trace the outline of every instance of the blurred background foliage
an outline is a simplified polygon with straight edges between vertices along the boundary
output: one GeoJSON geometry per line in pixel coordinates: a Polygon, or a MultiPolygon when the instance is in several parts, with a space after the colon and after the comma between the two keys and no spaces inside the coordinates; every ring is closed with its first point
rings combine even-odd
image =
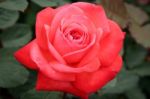
{"type": "Polygon", "coordinates": [[[13,54],[17,49],[26,44],[35,37],[34,32],[35,20],[37,12],[45,7],[50,6],[54,8],[64,4],[69,3],[80,1],[89,2],[103,5],[107,13],[108,17],[116,21],[122,28],[126,33],[126,37],[123,50],[120,52],[123,57],[124,61],[124,65],[122,70],[117,77],[99,91],[91,95],[89,99],[150,99],[150,0],[0,0],[0,99],[78,99],[78,97],[73,96],[69,94],[65,95],[61,93],[57,92],[36,92],[34,88],[36,80],[36,72],[27,69],[22,66],[14,59],[13,54]]]}

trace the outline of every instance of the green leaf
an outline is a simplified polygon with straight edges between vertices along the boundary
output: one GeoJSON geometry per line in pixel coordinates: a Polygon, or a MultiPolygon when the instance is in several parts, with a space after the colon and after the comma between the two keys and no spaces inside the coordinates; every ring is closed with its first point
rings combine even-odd
{"type": "Polygon", "coordinates": [[[94,94],[90,96],[89,99],[102,99],[96,94],[94,94]]]}
{"type": "Polygon", "coordinates": [[[102,94],[104,95],[100,94],[94,94],[90,96],[89,99],[120,99],[118,95],[114,94],[102,94]]]}
{"type": "Polygon", "coordinates": [[[32,36],[31,30],[29,26],[24,24],[17,24],[9,28],[8,29],[3,31],[1,35],[0,33],[0,36],[2,43],[4,47],[16,47],[21,46],[27,43],[31,40],[32,36]]]}
{"type": "Polygon", "coordinates": [[[11,88],[8,89],[9,93],[12,95],[14,95],[12,96],[16,98],[14,99],[20,99],[21,94],[22,95],[29,90],[34,88],[37,80],[37,72],[35,71],[30,71],[30,74],[28,78],[28,81],[24,84],[23,85],[11,88]]]}
{"type": "Polygon", "coordinates": [[[144,23],[149,20],[149,17],[147,13],[146,15],[146,11],[145,13],[142,9],[139,9],[141,8],[130,4],[125,4],[125,5],[127,9],[128,13],[132,20],[134,20],[138,25],[142,25],[144,23]]]}
{"type": "Polygon", "coordinates": [[[19,13],[16,11],[12,11],[4,9],[1,9],[0,7],[0,14],[1,12],[0,17],[0,29],[4,29],[11,26],[16,22],[19,17],[19,13]]]}
{"type": "Polygon", "coordinates": [[[97,2],[101,2],[101,3],[104,7],[106,11],[107,16],[113,20],[114,20],[123,28],[127,27],[128,21],[129,21],[128,18],[128,14],[123,0],[115,0],[115,2],[112,0],[97,0],[97,2]]]}
{"type": "Polygon", "coordinates": [[[108,84],[103,87],[105,89],[106,87],[106,89],[111,87],[115,87],[117,82],[117,78],[114,79],[108,83],[108,84]]]}
{"type": "Polygon", "coordinates": [[[21,98],[22,99],[62,99],[59,92],[40,92],[42,91],[38,92],[37,91],[33,89],[31,90],[30,90],[22,95],[21,98]]]}
{"type": "Polygon", "coordinates": [[[138,80],[139,82],[139,77],[130,73],[124,72],[122,72],[118,75],[117,80],[118,78],[116,85],[117,86],[104,88],[98,92],[102,93],[122,93],[136,86],[137,86],[138,80]]]}
{"type": "Polygon", "coordinates": [[[126,52],[125,59],[126,63],[129,68],[134,68],[135,67],[139,64],[143,62],[147,54],[147,53],[146,49],[141,46],[142,45],[136,44],[128,44],[127,49],[126,47],[126,52]]]}
{"type": "Polygon", "coordinates": [[[41,7],[50,7],[48,6],[52,7],[55,7],[61,5],[63,5],[69,2],[69,0],[30,0],[41,7]]]}
{"type": "Polygon", "coordinates": [[[15,48],[1,48],[0,50],[0,54],[2,58],[0,58],[0,61],[13,61],[11,60],[15,61],[13,54],[18,48],[17,47],[15,48]]]}
{"type": "Polygon", "coordinates": [[[36,4],[31,2],[29,8],[28,6],[29,11],[28,9],[25,14],[26,14],[24,18],[25,23],[28,24],[33,27],[35,24],[36,20],[36,16],[39,11],[41,11],[41,7],[36,4]]]}
{"type": "Polygon", "coordinates": [[[17,49],[15,48],[2,48],[4,49],[0,49],[1,60],[0,65],[0,87],[5,88],[15,87],[23,84],[27,81],[29,73],[26,69],[17,62],[15,60],[13,57],[13,55],[14,49],[17,49]],[[8,56],[8,60],[7,58],[8,56]]]}
{"type": "Polygon", "coordinates": [[[42,7],[55,6],[57,6],[58,5],[56,1],[48,0],[30,0],[33,2],[42,7]]]}
{"type": "Polygon", "coordinates": [[[146,97],[140,88],[136,87],[138,88],[134,88],[126,92],[126,97],[127,95],[128,99],[148,99],[146,97]]]}
{"type": "Polygon", "coordinates": [[[133,22],[132,22],[130,26],[129,25],[129,30],[131,33],[131,35],[137,42],[145,47],[150,47],[150,32],[149,34],[150,28],[150,24],[147,24],[143,26],[139,26],[139,25],[133,22]]]}
{"type": "Polygon", "coordinates": [[[27,0],[6,0],[2,2],[0,2],[0,8],[4,8],[10,10],[12,10],[23,11],[27,8],[28,4],[27,0]]]}
{"type": "Polygon", "coordinates": [[[23,84],[27,81],[28,75],[28,71],[26,70],[21,66],[17,63],[12,61],[1,61],[0,66],[1,70],[0,68],[0,79],[1,77],[0,82],[0,87],[7,88],[11,87],[15,87],[23,84]]]}
{"type": "Polygon", "coordinates": [[[140,76],[150,76],[150,62],[144,62],[140,64],[135,68],[129,71],[136,74],[140,76]]]}

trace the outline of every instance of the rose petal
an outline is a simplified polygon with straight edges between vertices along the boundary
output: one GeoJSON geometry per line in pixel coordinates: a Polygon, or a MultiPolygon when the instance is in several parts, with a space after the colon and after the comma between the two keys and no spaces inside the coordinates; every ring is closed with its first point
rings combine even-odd
{"type": "Polygon", "coordinates": [[[54,40],[53,44],[55,48],[55,50],[56,48],[58,52],[62,55],[63,55],[67,53],[71,52],[75,50],[78,50],[83,47],[75,46],[75,44],[73,44],[71,45],[69,41],[65,39],[64,39],[63,35],[64,36],[62,32],[58,29],[55,36],[55,40],[54,40]],[[73,47],[73,45],[74,45],[74,46],[73,47]]]}
{"type": "Polygon", "coordinates": [[[36,65],[32,60],[30,56],[30,50],[34,44],[35,43],[37,42],[34,40],[32,41],[28,44],[22,48],[17,51],[16,51],[14,55],[17,60],[28,68],[33,69],[37,69],[37,66],[36,65]]]}
{"type": "Polygon", "coordinates": [[[115,22],[111,21],[109,21],[109,24],[111,32],[108,36],[101,40],[100,41],[100,46],[99,57],[102,65],[109,66],[115,59],[118,55],[123,45],[123,41],[125,33],[122,32],[120,28],[115,22]]]}
{"type": "Polygon", "coordinates": [[[71,73],[65,73],[57,72],[51,68],[51,67],[48,63],[46,59],[44,57],[40,51],[40,50],[37,44],[34,44],[31,49],[31,54],[30,52],[32,60],[36,63],[40,71],[47,76],[51,78],[56,80],[67,81],[74,81],[75,79],[75,75],[71,73]]]}
{"type": "Polygon", "coordinates": [[[82,25],[83,25],[88,29],[88,33],[91,34],[95,33],[96,29],[92,21],[86,16],[84,15],[86,14],[82,14],[78,15],[79,14],[75,15],[71,15],[69,18],[69,21],[68,19],[64,19],[62,26],[64,27],[66,27],[70,25],[72,23],[76,23],[82,25]],[[79,22],[79,20],[80,20],[80,21],[79,22]],[[64,25],[65,26],[63,26],[63,25],[64,25]]]}
{"type": "Polygon", "coordinates": [[[49,39],[48,38],[49,33],[50,31],[50,27],[47,25],[45,25],[46,34],[45,32],[45,34],[47,38],[48,48],[48,49],[50,53],[48,54],[51,54],[53,57],[54,55],[54,57],[57,61],[61,63],[66,64],[65,60],[62,58],[62,57],[54,47],[51,43],[49,39]]]}
{"type": "MultiPolygon", "coordinates": [[[[70,16],[69,21],[68,19],[64,20],[63,24],[62,25],[63,29],[65,27],[67,31],[69,27],[72,23],[74,23],[79,24],[82,29],[77,30],[79,29],[74,29],[74,31],[77,31],[75,32],[86,34],[86,35],[87,36],[83,35],[84,37],[84,41],[83,39],[84,44],[83,45],[85,45],[85,44],[88,45],[90,41],[89,38],[91,38],[91,35],[96,34],[96,29],[94,25],[91,21],[92,20],[87,19],[89,18],[84,15],[74,15],[70,16]],[[85,27],[87,29],[85,32],[85,27]]],[[[75,44],[69,44],[73,46],[75,45],[76,46],[75,44]]],[[[75,40],[71,40],[72,42],[75,40]]]]}
{"type": "MultiPolygon", "coordinates": [[[[83,47],[86,47],[84,45],[89,43],[89,40],[87,40],[89,36],[92,35],[91,33],[94,33],[95,28],[94,27],[87,19],[82,18],[82,19],[83,20],[78,23],[79,17],[82,17],[80,16],[77,17],[76,16],[74,20],[74,16],[72,20],[70,19],[71,22],[68,23],[68,26],[64,27],[67,29],[65,30],[67,31],[59,31],[61,30],[57,29],[53,44],[54,46],[58,51],[61,55],[65,55],[65,54],[73,52],[77,50],[83,49],[83,47]],[[65,37],[66,34],[62,32],[71,32],[69,31],[66,30],[69,30],[69,29],[73,29],[73,30],[78,32],[79,33],[87,34],[88,36],[88,37],[85,37],[85,34],[82,40],[83,43],[84,41],[84,44],[77,44],[73,41],[75,40],[70,40],[69,38],[65,37]],[[80,23],[82,25],[88,26],[86,27],[91,29],[87,30],[86,31],[83,27],[82,29],[78,27],[80,26],[78,25],[76,25],[80,23]],[[74,24],[71,23],[75,23],[76,21],[76,24],[74,24]],[[74,26],[75,27],[70,27],[70,26],[74,26]],[[60,43],[61,41],[61,45],[60,43]]],[[[63,22],[67,24],[67,22],[67,21],[65,22],[63,22]]]]}
{"type": "Polygon", "coordinates": [[[87,93],[88,94],[94,92],[95,92],[101,88],[107,83],[114,78],[119,71],[120,71],[122,64],[122,60],[120,56],[118,56],[111,66],[105,68],[101,68],[99,71],[90,73],[82,73],[78,74],[77,78],[76,79],[76,80],[73,85],[80,90],[82,90],[82,91],[87,93]]]}
{"type": "MultiPolygon", "coordinates": [[[[55,10],[49,7],[41,11],[37,14],[36,23],[36,37],[37,41],[40,46],[41,47],[45,49],[47,49],[47,39],[45,33],[46,32],[45,29],[44,25],[46,24],[46,25],[50,26],[51,24],[51,22],[55,14],[55,10]]],[[[54,34],[54,32],[50,32],[50,38],[49,39],[53,38],[54,34]]]]}
{"type": "MultiPolygon", "coordinates": [[[[56,9],[57,12],[52,22],[52,24],[50,28],[51,28],[51,32],[50,30],[51,33],[56,33],[57,30],[60,25],[61,27],[61,20],[63,20],[63,18],[67,18],[71,16],[72,15],[82,15],[83,13],[83,11],[77,7],[76,6],[68,5],[66,7],[62,7],[58,9],[56,9]]],[[[51,37],[51,35],[49,35],[49,38],[55,39],[51,37]]],[[[51,41],[53,41],[52,39],[51,41]]]]}
{"type": "Polygon", "coordinates": [[[100,65],[99,59],[98,58],[94,58],[93,60],[86,64],[85,64],[82,66],[74,68],[73,66],[68,66],[63,64],[55,63],[56,62],[52,63],[54,62],[49,63],[50,65],[51,67],[52,65],[52,69],[53,67],[56,71],[68,73],[74,73],[89,72],[93,72],[99,69],[100,65]]]}
{"type": "Polygon", "coordinates": [[[88,30],[87,27],[86,27],[83,25],[81,25],[77,23],[70,23],[69,26],[68,26],[61,30],[62,32],[63,30],[64,37],[63,35],[64,39],[67,39],[65,40],[69,42],[66,42],[72,47],[77,46],[75,47],[80,48],[86,46],[89,42],[88,30]],[[72,33],[75,32],[79,34],[78,36],[81,37],[77,39],[73,39],[73,36],[70,34],[72,33]]]}
{"type": "Polygon", "coordinates": [[[38,76],[37,84],[36,85],[36,89],[39,90],[43,90],[54,91],[58,91],[67,92],[77,96],[79,96],[83,99],[88,99],[88,95],[77,89],[73,87],[71,83],[70,82],[60,81],[54,80],[47,77],[41,73],[39,73],[38,76]]]}
{"type": "Polygon", "coordinates": [[[99,52],[99,44],[95,44],[90,50],[83,58],[78,65],[79,67],[84,65],[88,63],[90,61],[95,59],[93,58],[96,58],[99,52]]]}
{"type": "Polygon", "coordinates": [[[75,51],[74,51],[66,54],[62,57],[69,63],[75,62],[73,63],[77,62],[81,61],[81,60],[86,53],[88,53],[88,52],[91,48],[91,46],[92,48],[95,43],[96,39],[96,34],[91,35],[94,37],[91,37],[91,43],[90,41],[89,46],[88,44],[85,48],[75,51]]]}
{"type": "Polygon", "coordinates": [[[88,16],[95,25],[97,28],[102,28],[103,31],[107,33],[108,31],[109,33],[109,27],[106,15],[105,14],[104,9],[99,5],[97,5],[89,3],[81,2],[77,2],[79,3],[75,3],[71,4],[74,5],[78,7],[83,10],[86,15],[87,16],[88,16]]]}
{"type": "Polygon", "coordinates": [[[81,30],[86,33],[88,33],[88,28],[82,24],[77,23],[79,22],[73,23],[75,22],[69,22],[68,24],[67,20],[69,19],[63,19],[61,22],[61,29],[64,33],[71,30],[76,29],[81,30]]]}

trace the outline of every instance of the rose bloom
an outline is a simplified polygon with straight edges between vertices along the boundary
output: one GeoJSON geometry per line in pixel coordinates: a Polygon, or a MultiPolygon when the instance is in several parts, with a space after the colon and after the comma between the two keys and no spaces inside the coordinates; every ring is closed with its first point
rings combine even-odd
{"type": "Polygon", "coordinates": [[[41,11],[37,14],[36,23],[36,38],[28,44],[22,48],[18,50],[15,54],[17,60],[28,68],[33,69],[38,71],[38,77],[36,87],[37,90],[58,91],[67,92],[80,97],[83,99],[88,99],[88,94],[95,92],[101,88],[105,85],[116,76],[116,74],[120,71],[122,64],[122,59],[119,53],[122,47],[125,33],[121,31],[120,27],[113,21],[107,18],[103,9],[102,6],[88,3],[80,2],[69,4],[54,9],[49,7],[41,11]]]}

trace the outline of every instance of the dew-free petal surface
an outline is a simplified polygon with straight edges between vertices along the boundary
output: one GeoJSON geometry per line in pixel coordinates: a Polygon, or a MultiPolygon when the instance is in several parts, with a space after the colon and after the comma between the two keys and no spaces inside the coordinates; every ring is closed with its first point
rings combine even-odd
{"type": "Polygon", "coordinates": [[[105,14],[104,10],[101,5],[97,5],[83,2],[80,2],[72,4],[78,7],[83,10],[86,15],[90,18],[97,28],[103,28],[101,29],[105,32],[109,32],[109,27],[106,15],[105,14]]]}
{"type": "Polygon", "coordinates": [[[39,68],[39,71],[46,75],[50,78],[57,80],[66,81],[74,81],[75,79],[75,78],[74,74],[71,73],[69,74],[58,72],[54,70],[44,57],[40,51],[40,50],[37,44],[34,44],[31,50],[31,54],[30,52],[31,56],[31,59],[36,63],[38,68],[39,68]]]}
{"type": "MultiPolygon", "coordinates": [[[[36,37],[37,41],[40,46],[41,47],[45,49],[47,49],[47,42],[48,44],[47,39],[45,33],[46,32],[45,28],[45,24],[46,25],[50,26],[53,18],[55,14],[55,10],[49,7],[41,11],[37,14],[36,21],[36,37]]],[[[55,34],[52,32],[48,35],[51,35],[51,38],[48,39],[54,38],[53,37],[55,34]]]]}
{"type": "Polygon", "coordinates": [[[32,69],[37,69],[37,66],[31,58],[30,55],[30,51],[32,47],[34,44],[35,43],[37,42],[34,40],[32,41],[28,44],[23,47],[17,51],[16,51],[14,55],[16,59],[26,67],[32,69]]]}
{"type": "Polygon", "coordinates": [[[115,60],[111,66],[104,68],[100,68],[98,71],[90,73],[82,73],[78,74],[76,80],[73,85],[80,90],[81,90],[89,94],[90,93],[95,92],[101,88],[107,83],[114,78],[119,71],[120,71],[122,64],[122,60],[120,56],[118,56],[115,60]]]}
{"type": "Polygon", "coordinates": [[[77,96],[79,96],[83,99],[88,99],[88,95],[85,93],[75,88],[70,82],[60,81],[54,80],[47,77],[41,73],[39,73],[38,76],[36,87],[37,90],[42,90],[46,91],[44,90],[51,91],[58,91],[67,92],[77,96]]]}
{"type": "Polygon", "coordinates": [[[109,66],[115,59],[118,55],[123,45],[123,41],[125,34],[125,33],[121,31],[120,27],[114,22],[113,21],[109,21],[110,31],[111,31],[108,36],[107,36],[101,40],[100,39],[100,44],[99,57],[102,65],[109,66]]]}

